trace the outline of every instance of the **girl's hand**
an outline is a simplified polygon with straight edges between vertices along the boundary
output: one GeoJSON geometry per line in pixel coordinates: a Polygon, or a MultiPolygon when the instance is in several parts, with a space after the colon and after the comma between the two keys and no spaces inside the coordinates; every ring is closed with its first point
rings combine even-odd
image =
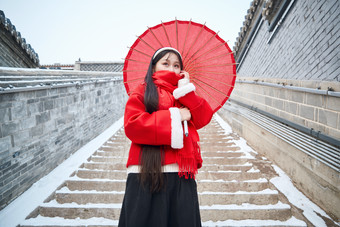
{"type": "Polygon", "coordinates": [[[189,80],[190,78],[189,73],[183,70],[182,70],[179,75],[183,77],[184,78],[189,80]]]}
{"type": "Polygon", "coordinates": [[[184,121],[189,121],[191,118],[191,114],[189,109],[185,107],[183,107],[179,109],[181,117],[181,120],[184,121]]]}

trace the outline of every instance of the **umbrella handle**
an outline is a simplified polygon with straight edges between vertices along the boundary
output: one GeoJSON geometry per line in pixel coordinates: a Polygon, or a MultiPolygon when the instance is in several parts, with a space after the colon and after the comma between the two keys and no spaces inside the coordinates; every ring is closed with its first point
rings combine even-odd
{"type": "Polygon", "coordinates": [[[184,128],[184,132],[186,137],[188,137],[189,132],[188,134],[188,127],[186,119],[184,122],[183,120],[184,128]]]}

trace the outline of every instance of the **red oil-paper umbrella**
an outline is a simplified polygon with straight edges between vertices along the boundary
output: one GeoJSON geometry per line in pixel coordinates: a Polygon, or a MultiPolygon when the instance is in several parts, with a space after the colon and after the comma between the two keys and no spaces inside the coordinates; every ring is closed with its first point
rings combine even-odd
{"type": "Polygon", "coordinates": [[[124,83],[127,93],[130,94],[144,79],[153,54],[160,48],[165,47],[171,47],[175,48],[181,53],[183,60],[184,70],[188,72],[190,76],[190,81],[195,84],[197,94],[205,99],[211,106],[213,111],[215,112],[222,107],[229,97],[234,87],[236,76],[236,66],[233,54],[227,43],[214,32],[206,26],[192,21],[182,21],[177,19],[172,21],[162,23],[148,29],[141,35],[137,39],[131,47],[125,59],[123,72],[124,78],[124,83]]]}

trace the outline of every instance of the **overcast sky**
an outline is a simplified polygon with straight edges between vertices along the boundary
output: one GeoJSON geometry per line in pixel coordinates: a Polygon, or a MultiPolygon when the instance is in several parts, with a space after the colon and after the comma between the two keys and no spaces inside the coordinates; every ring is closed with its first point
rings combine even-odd
{"type": "Polygon", "coordinates": [[[220,31],[219,36],[226,41],[231,48],[233,47],[250,5],[251,0],[129,0],[4,0],[0,0],[0,8],[20,33],[39,55],[40,64],[51,64],[55,63],[72,64],[80,58],[84,61],[123,61],[128,51],[127,47],[133,44],[137,35],[141,35],[148,27],[158,25],[161,21],[165,22],[173,20],[177,17],[178,20],[191,20],[202,24],[206,22],[206,26],[215,31],[220,31]]]}

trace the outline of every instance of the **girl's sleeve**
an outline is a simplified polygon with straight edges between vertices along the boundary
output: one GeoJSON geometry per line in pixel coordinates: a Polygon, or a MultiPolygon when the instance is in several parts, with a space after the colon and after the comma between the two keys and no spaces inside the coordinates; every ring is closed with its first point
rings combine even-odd
{"type": "Polygon", "coordinates": [[[207,101],[195,93],[195,86],[186,79],[183,79],[179,81],[179,86],[178,88],[174,90],[173,94],[175,98],[175,99],[179,100],[180,103],[188,108],[189,108],[191,115],[191,119],[197,129],[199,129],[203,127],[209,123],[213,115],[213,111],[211,107],[207,101]]]}
{"type": "Polygon", "coordinates": [[[174,107],[167,110],[159,110],[154,112],[150,114],[145,111],[145,107],[143,97],[137,94],[131,94],[127,102],[125,110],[124,119],[124,125],[126,136],[133,142],[138,144],[157,145],[170,145],[172,148],[179,149],[183,147],[183,131],[179,109],[174,107]]]}

